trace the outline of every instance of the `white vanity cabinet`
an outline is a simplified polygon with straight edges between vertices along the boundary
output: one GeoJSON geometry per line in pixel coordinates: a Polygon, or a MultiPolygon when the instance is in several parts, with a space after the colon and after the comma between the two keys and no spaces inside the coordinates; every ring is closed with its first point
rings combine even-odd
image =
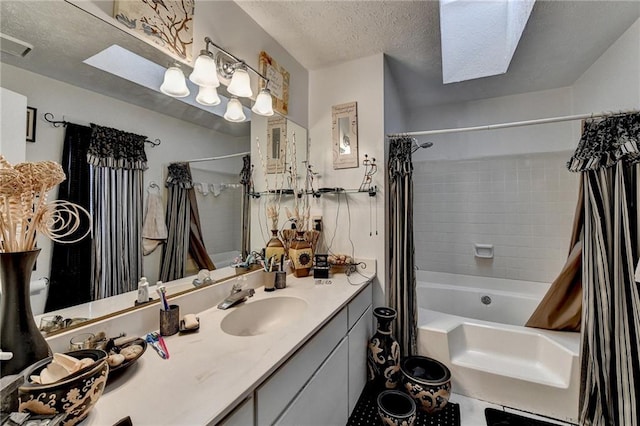
{"type": "Polygon", "coordinates": [[[219,423],[218,422],[219,426],[249,426],[254,424],[254,401],[252,397],[249,397],[231,412],[224,420],[219,423]]]}
{"type": "Polygon", "coordinates": [[[275,425],[313,425],[346,424],[350,413],[366,382],[366,344],[370,335],[372,292],[370,284],[360,293],[280,368],[255,391],[255,424],[259,426],[275,425]]]}

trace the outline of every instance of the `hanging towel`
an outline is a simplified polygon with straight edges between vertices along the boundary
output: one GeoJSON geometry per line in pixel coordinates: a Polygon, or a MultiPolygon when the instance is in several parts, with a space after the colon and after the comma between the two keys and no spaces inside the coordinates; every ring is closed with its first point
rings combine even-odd
{"type": "Polygon", "coordinates": [[[142,232],[143,242],[143,255],[148,255],[154,251],[159,245],[165,242],[168,236],[168,232],[164,218],[164,214],[161,195],[158,193],[149,192],[148,194],[145,215],[142,232]]]}

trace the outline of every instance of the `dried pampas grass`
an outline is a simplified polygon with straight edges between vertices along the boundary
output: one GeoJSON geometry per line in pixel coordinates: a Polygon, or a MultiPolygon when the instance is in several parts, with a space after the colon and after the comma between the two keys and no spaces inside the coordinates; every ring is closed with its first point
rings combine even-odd
{"type": "Polygon", "coordinates": [[[80,237],[73,240],[66,239],[78,230],[82,213],[87,216],[90,225],[91,218],[88,212],[80,206],[63,200],[56,200],[47,204],[47,192],[66,179],[65,173],[60,165],[54,161],[31,162],[21,163],[13,166],[0,154],[0,252],[13,252],[26,251],[35,249],[37,232],[41,232],[54,241],[68,243],[77,241],[85,237],[91,231],[91,225],[80,237]]]}

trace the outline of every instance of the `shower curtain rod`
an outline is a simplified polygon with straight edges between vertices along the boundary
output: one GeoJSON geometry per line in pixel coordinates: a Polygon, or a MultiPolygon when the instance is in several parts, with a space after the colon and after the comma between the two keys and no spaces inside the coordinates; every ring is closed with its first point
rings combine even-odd
{"type": "Polygon", "coordinates": [[[209,161],[219,160],[231,158],[244,156],[246,155],[250,155],[250,152],[240,152],[242,153],[238,153],[226,155],[221,156],[204,158],[188,160],[184,162],[191,163],[209,161]]]}
{"type": "Polygon", "coordinates": [[[477,126],[434,130],[410,132],[402,133],[388,134],[387,137],[391,138],[417,136],[434,135],[441,134],[465,132],[483,130],[490,130],[525,126],[550,123],[603,117],[638,112],[637,110],[629,110],[631,111],[610,112],[592,113],[555,117],[522,121],[477,126]]]}

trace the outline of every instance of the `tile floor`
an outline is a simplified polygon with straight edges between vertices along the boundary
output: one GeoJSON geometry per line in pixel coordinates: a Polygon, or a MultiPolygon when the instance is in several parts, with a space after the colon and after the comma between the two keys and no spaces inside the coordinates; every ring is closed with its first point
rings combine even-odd
{"type": "Polygon", "coordinates": [[[486,426],[485,414],[484,413],[485,408],[493,408],[499,410],[503,410],[528,417],[534,418],[551,423],[566,426],[572,425],[568,423],[552,420],[545,417],[537,416],[528,413],[524,413],[519,411],[498,405],[475,399],[454,393],[451,396],[450,401],[460,404],[461,426],[486,426]]]}

